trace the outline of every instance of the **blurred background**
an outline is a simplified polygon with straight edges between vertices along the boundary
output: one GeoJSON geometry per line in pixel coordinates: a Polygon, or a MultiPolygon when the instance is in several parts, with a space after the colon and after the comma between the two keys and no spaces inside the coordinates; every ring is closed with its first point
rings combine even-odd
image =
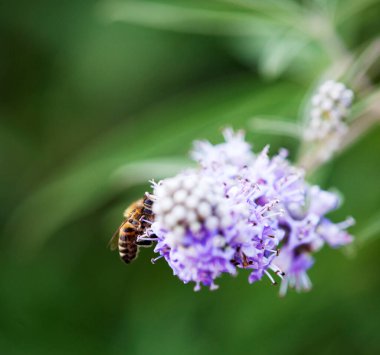
{"type": "MultiPolygon", "coordinates": [[[[0,354],[245,354],[253,352],[260,354],[374,354],[380,352],[378,295],[380,291],[378,267],[380,225],[380,128],[375,128],[332,162],[323,167],[313,179],[326,188],[335,187],[345,196],[345,204],[332,217],[336,222],[350,214],[358,220],[351,232],[357,236],[355,247],[345,251],[324,249],[316,255],[316,264],[309,273],[314,285],[312,293],[298,294],[291,290],[285,299],[278,298],[278,289],[265,280],[253,285],[247,283],[247,273],[241,271],[237,278],[222,277],[219,291],[194,293],[191,285],[183,285],[164,262],[151,265],[152,249],[144,249],[136,262],[126,267],[106,245],[121,221],[123,209],[149,189],[148,179],[169,176],[190,163],[187,154],[194,139],[207,139],[220,143],[222,127],[244,128],[256,151],[270,142],[272,154],[282,145],[290,149],[290,158],[295,159],[298,143],[293,137],[264,134],[252,128],[252,117],[281,117],[295,122],[301,117],[300,108],[314,84],[333,68],[354,58],[375,42],[380,33],[380,1],[363,0],[303,1],[205,0],[93,1],[19,0],[0,3],[0,226],[0,354]]],[[[379,79],[378,70],[370,73],[375,88],[379,79]]]]}

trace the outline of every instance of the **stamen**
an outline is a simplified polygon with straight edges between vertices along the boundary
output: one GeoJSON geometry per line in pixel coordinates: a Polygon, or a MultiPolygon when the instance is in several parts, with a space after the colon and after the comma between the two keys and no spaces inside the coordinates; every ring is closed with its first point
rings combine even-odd
{"type": "Polygon", "coordinates": [[[278,249],[273,250],[275,249],[268,249],[268,251],[273,253],[277,256],[279,256],[280,251],[279,247],[278,249]]]}
{"type": "Polygon", "coordinates": [[[279,270],[280,271],[276,271],[275,273],[282,281],[283,277],[284,279],[285,273],[279,270]]]}
{"type": "Polygon", "coordinates": [[[297,196],[297,195],[304,196],[304,192],[300,189],[296,189],[289,192],[286,192],[286,196],[289,197],[293,197],[294,195],[297,196]]]}
{"type": "Polygon", "coordinates": [[[270,214],[268,214],[264,216],[261,217],[264,219],[266,219],[271,218],[277,216],[283,216],[285,212],[283,209],[279,210],[278,212],[274,212],[270,214]]]}
{"type": "Polygon", "coordinates": [[[286,274],[281,269],[275,265],[270,265],[270,267],[269,268],[278,276],[282,279],[286,274]]]}
{"type": "Polygon", "coordinates": [[[294,173],[293,175],[287,176],[282,179],[279,181],[279,185],[284,189],[288,187],[295,182],[301,178],[303,176],[299,173],[294,173]]]}
{"type": "Polygon", "coordinates": [[[288,278],[284,278],[282,282],[281,283],[280,289],[279,293],[280,297],[284,297],[286,295],[288,287],[288,278]]]}
{"type": "Polygon", "coordinates": [[[354,225],[355,223],[355,219],[351,216],[346,219],[346,220],[336,224],[338,227],[338,228],[342,229],[346,229],[354,225]]]}
{"type": "Polygon", "coordinates": [[[251,264],[248,262],[247,256],[243,253],[242,252],[243,260],[243,267],[245,268],[251,264]]]}
{"type": "Polygon", "coordinates": [[[155,179],[151,179],[150,181],[149,179],[149,182],[151,185],[153,189],[160,185],[160,182],[158,182],[158,183],[153,180],[155,179]]]}
{"type": "Polygon", "coordinates": [[[155,264],[157,261],[158,260],[162,258],[164,256],[161,255],[155,258],[152,258],[151,261],[152,264],[155,264]]]}
{"type": "Polygon", "coordinates": [[[306,290],[310,290],[312,285],[310,280],[306,273],[307,272],[302,272],[300,276],[301,280],[300,281],[301,284],[303,289],[306,290]]]}
{"type": "Polygon", "coordinates": [[[270,210],[280,202],[280,201],[276,199],[277,200],[274,200],[268,203],[262,207],[259,211],[259,213],[263,214],[265,212],[270,210]]]}
{"type": "Polygon", "coordinates": [[[269,273],[267,270],[264,270],[265,273],[268,277],[273,285],[277,285],[277,283],[269,273]]]}

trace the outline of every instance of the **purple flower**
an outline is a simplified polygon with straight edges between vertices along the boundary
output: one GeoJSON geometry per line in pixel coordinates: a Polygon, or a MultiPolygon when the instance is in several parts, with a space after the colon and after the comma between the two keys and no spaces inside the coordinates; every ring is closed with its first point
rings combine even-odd
{"type": "Polygon", "coordinates": [[[231,210],[231,206],[224,196],[223,187],[216,184],[211,178],[196,171],[189,171],[173,178],[167,179],[155,185],[154,190],[155,201],[153,207],[153,211],[155,215],[155,221],[151,228],[153,233],[157,236],[158,240],[155,251],[165,258],[175,274],[184,282],[194,281],[196,285],[195,289],[199,289],[201,284],[208,286],[212,289],[217,288],[213,281],[223,272],[235,274],[235,267],[231,262],[234,255],[234,224],[236,220],[236,213],[231,210]]]}
{"type": "Polygon", "coordinates": [[[278,227],[285,231],[285,235],[281,242],[282,246],[280,255],[273,260],[273,264],[279,268],[285,273],[280,290],[281,295],[285,294],[288,286],[293,287],[298,291],[311,289],[311,282],[307,275],[307,271],[313,264],[313,259],[311,255],[321,249],[325,243],[333,247],[342,246],[351,242],[353,238],[344,230],[353,224],[353,219],[349,218],[345,222],[334,224],[325,217],[325,214],[337,208],[339,204],[339,198],[333,193],[321,190],[319,187],[309,185],[304,182],[305,199],[303,204],[297,205],[291,205],[286,207],[286,213],[279,220],[278,227]]]}
{"type": "Polygon", "coordinates": [[[272,283],[277,283],[272,276],[282,278],[281,294],[285,293],[288,286],[301,290],[309,289],[312,285],[306,273],[313,263],[312,254],[318,250],[326,243],[333,247],[341,246],[350,242],[352,237],[345,231],[351,221],[335,225],[325,217],[326,213],[338,207],[340,201],[336,195],[305,183],[303,171],[290,164],[287,159],[287,152],[283,150],[271,159],[268,155],[268,146],[258,156],[253,153],[242,132],[235,133],[229,129],[224,132],[225,142],[217,145],[206,142],[196,142],[191,156],[199,164],[198,168],[185,171],[174,177],[153,184],[153,209],[155,220],[148,233],[156,237],[157,243],[155,250],[159,255],[156,259],[163,257],[172,269],[174,274],[185,283],[194,282],[196,291],[203,285],[213,289],[217,288],[214,280],[225,273],[235,275],[238,269],[247,269],[251,272],[247,280],[251,283],[261,280],[264,275],[268,276],[272,283]]]}

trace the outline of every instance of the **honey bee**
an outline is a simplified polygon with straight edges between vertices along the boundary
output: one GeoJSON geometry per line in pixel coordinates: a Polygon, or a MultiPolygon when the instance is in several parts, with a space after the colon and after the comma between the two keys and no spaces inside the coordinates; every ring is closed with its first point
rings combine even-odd
{"type": "Polygon", "coordinates": [[[146,230],[153,221],[154,215],[153,217],[152,206],[153,202],[147,193],[144,198],[138,200],[131,204],[124,212],[124,220],[111,239],[109,243],[111,250],[118,248],[120,257],[127,265],[137,257],[140,246],[147,247],[152,245],[155,236],[151,235],[150,238],[139,240],[137,239],[146,233],[146,230]]]}

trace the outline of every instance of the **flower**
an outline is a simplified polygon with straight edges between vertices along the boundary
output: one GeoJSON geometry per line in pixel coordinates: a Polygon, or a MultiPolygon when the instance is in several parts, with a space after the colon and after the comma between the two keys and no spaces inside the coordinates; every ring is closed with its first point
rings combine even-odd
{"type": "Polygon", "coordinates": [[[154,251],[160,255],[155,260],[163,257],[172,269],[174,274],[185,283],[195,282],[195,290],[199,290],[202,285],[216,290],[215,279],[224,274],[236,275],[239,268],[249,270],[248,282],[253,283],[260,280],[265,275],[275,284],[273,274],[283,279],[280,292],[284,294],[289,286],[294,287],[298,290],[306,290],[312,286],[306,272],[313,264],[312,254],[318,250],[326,243],[334,248],[349,243],[353,238],[345,231],[352,221],[336,224],[328,220],[325,215],[339,206],[339,199],[335,194],[310,185],[304,180],[304,172],[287,161],[287,152],[282,150],[271,159],[268,154],[269,147],[265,147],[257,156],[253,153],[249,144],[245,141],[243,132],[235,132],[228,128],[224,133],[225,143],[214,145],[205,141],[195,143],[191,155],[199,166],[182,172],[175,176],[153,184],[152,200],[155,218],[148,233],[157,243],[154,251]]]}
{"type": "Polygon", "coordinates": [[[216,288],[214,281],[222,272],[235,273],[235,268],[230,262],[233,257],[234,251],[231,246],[233,235],[230,231],[232,227],[232,212],[225,198],[222,186],[216,185],[212,179],[195,172],[189,172],[167,179],[155,185],[154,190],[155,201],[153,205],[153,211],[156,217],[155,222],[152,226],[152,230],[159,240],[155,250],[165,257],[175,274],[184,282],[195,281],[197,290],[200,284],[206,285],[212,288],[216,288]]]}
{"type": "Polygon", "coordinates": [[[151,228],[153,234],[157,236],[158,240],[155,251],[165,258],[175,274],[185,283],[192,281],[196,283],[196,291],[202,285],[217,289],[214,280],[223,273],[236,274],[236,267],[244,267],[252,269],[254,273],[269,267],[270,261],[277,252],[276,247],[279,242],[276,231],[272,231],[270,227],[263,223],[265,216],[272,206],[266,205],[255,208],[256,204],[247,198],[251,191],[245,180],[239,180],[239,184],[229,176],[218,177],[205,170],[194,170],[185,172],[154,185],[154,197],[153,211],[155,215],[155,221],[151,228]]]}
{"type": "Polygon", "coordinates": [[[306,123],[304,131],[304,139],[309,145],[318,161],[323,162],[328,161],[339,148],[344,137],[348,130],[348,126],[345,120],[349,113],[354,95],[352,91],[346,88],[344,84],[332,80],[328,80],[319,87],[316,93],[312,98],[311,103],[310,117],[306,123]]]}
{"type": "Polygon", "coordinates": [[[352,242],[352,237],[345,230],[355,222],[350,218],[343,222],[335,224],[326,218],[325,215],[339,206],[340,201],[336,194],[322,190],[317,186],[311,186],[305,183],[305,200],[303,206],[288,206],[287,211],[279,220],[279,227],[285,231],[285,235],[281,242],[282,246],[280,255],[272,263],[282,270],[286,275],[283,279],[280,291],[280,295],[285,295],[288,286],[293,287],[298,291],[310,289],[312,284],[307,274],[307,270],[313,265],[314,261],[312,255],[323,247],[325,243],[333,247],[343,246],[352,242]]]}
{"type": "Polygon", "coordinates": [[[323,140],[325,138],[329,135],[344,135],[347,130],[347,126],[343,119],[347,117],[352,103],[353,96],[353,92],[346,88],[344,84],[332,80],[328,80],[319,87],[316,93],[312,98],[311,103],[312,106],[310,114],[310,120],[305,131],[305,139],[309,141],[323,140]]]}
{"type": "Polygon", "coordinates": [[[253,153],[251,151],[251,146],[245,140],[243,131],[234,132],[230,127],[224,130],[223,134],[225,142],[217,145],[213,145],[207,141],[198,141],[194,142],[194,148],[191,153],[191,157],[200,164],[200,166],[206,169],[209,169],[214,166],[223,166],[224,168],[229,167],[236,170],[248,165],[253,161],[254,157],[253,153]]]}

